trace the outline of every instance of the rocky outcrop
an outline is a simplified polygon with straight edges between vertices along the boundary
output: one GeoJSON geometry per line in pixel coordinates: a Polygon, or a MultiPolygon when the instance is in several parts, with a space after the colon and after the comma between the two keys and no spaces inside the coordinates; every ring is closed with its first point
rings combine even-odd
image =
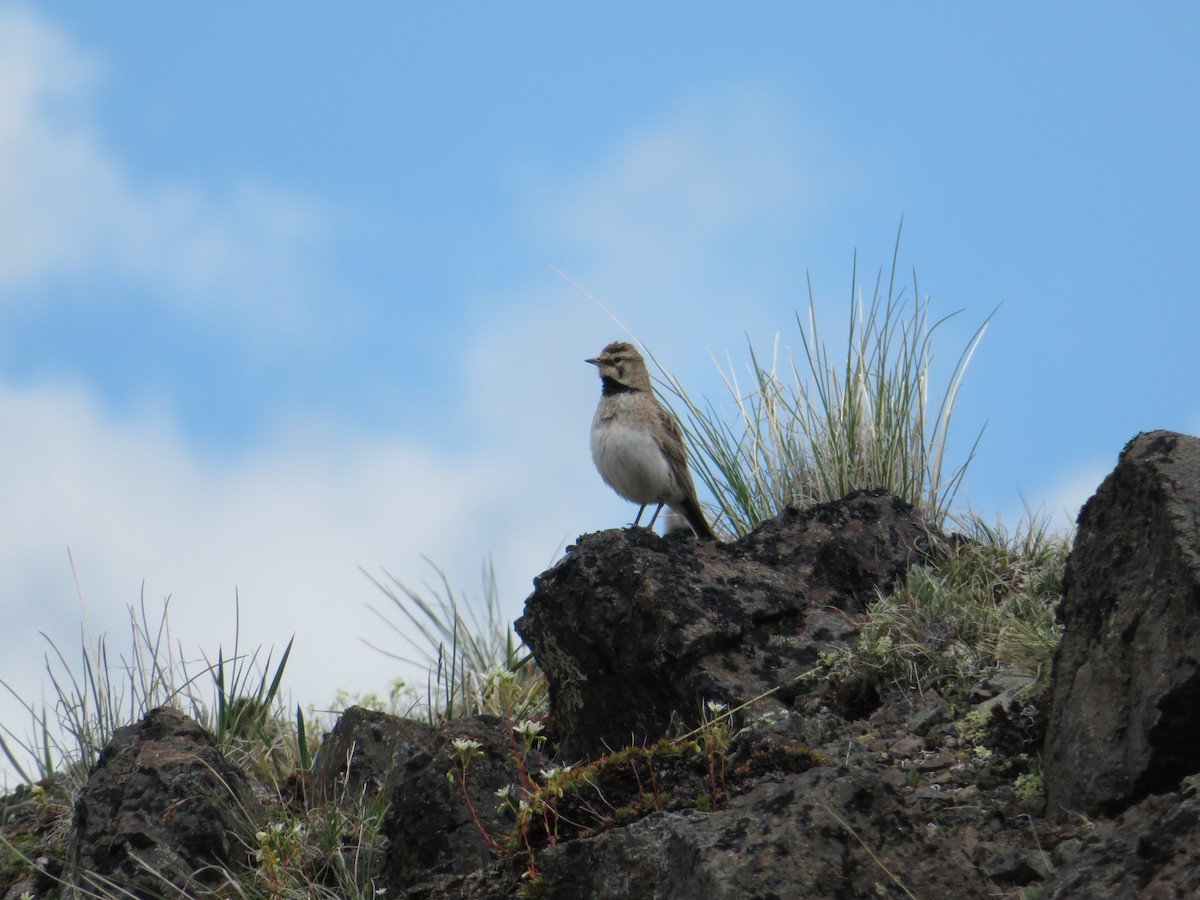
{"type": "MultiPolygon", "coordinates": [[[[294,816],[314,815],[303,805],[374,797],[386,804],[381,843],[372,846],[371,889],[419,900],[490,900],[510,897],[534,875],[541,896],[713,900],[739,896],[825,898],[1023,896],[1063,898],[1198,896],[1200,888],[1200,756],[1200,675],[1200,440],[1158,431],[1135,439],[1081,515],[1060,612],[1065,631],[1051,685],[1001,670],[945,695],[917,695],[883,684],[871,695],[849,691],[823,667],[856,644],[856,617],[872,599],[945,545],[903,503],[886,495],[865,493],[772,520],[742,540],[724,546],[633,529],[583,536],[536,585],[519,625],[549,680],[552,712],[539,750],[522,743],[509,720],[485,715],[431,726],[356,708],[346,711],[317,753],[311,778],[297,778],[294,816]],[[734,718],[714,723],[709,700],[740,708],[734,718]],[[517,800],[536,811],[517,825],[517,800]],[[540,791],[552,771],[562,790],[540,791]]],[[[200,896],[249,863],[248,821],[262,821],[244,776],[226,763],[197,724],[169,710],[155,710],[140,724],[119,730],[78,800],[69,860],[0,885],[5,900],[90,871],[125,886],[136,896],[200,896]]],[[[28,840],[51,829],[47,804],[31,798],[0,808],[0,828],[28,840]]]]}
{"type": "Polygon", "coordinates": [[[792,508],[735,543],[698,542],[678,533],[664,539],[646,529],[611,530],[582,538],[553,569],[539,577],[516,628],[532,650],[550,685],[551,718],[567,752],[587,756],[609,749],[658,739],[677,721],[696,725],[708,701],[734,706],[786,685],[786,689],[760,701],[756,711],[791,708],[804,674],[813,670],[822,651],[852,639],[854,631],[844,611],[858,611],[900,578],[938,539],[909,506],[891,495],[863,492],[801,512],[792,508]]]}
{"type": "Polygon", "coordinates": [[[212,737],[195,721],[171,708],[157,708],[136,724],[116,730],[75,804],[74,825],[66,869],[66,897],[92,896],[115,884],[137,896],[182,897],[212,889],[226,882],[224,872],[244,870],[252,859],[254,823],[263,817],[244,773],[224,760],[212,737]]]}
{"type": "Polygon", "coordinates": [[[1051,707],[1044,763],[1048,799],[1053,814],[1113,815],[1151,794],[1174,791],[1185,776],[1200,772],[1200,551],[1200,439],[1163,431],[1139,435],[1124,448],[1117,466],[1082,509],[1066,573],[1060,615],[1065,631],[1055,656],[1051,707]]]}
{"type": "MultiPolygon", "coordinates": [[[[568,790],[554,802],[553,840],[540,813],[523,840],[511,815],[498,810],[495,790],[507,788],[522,796],[508,723],[491,717],[459,720],[438,730],[405,722],[388,791],[386,884],[420,900],[494,900],[511,895],[532,864],[546,897],[720,898],[740,896],[867,897],[888,896],[955,897],[1007,891],[1039,882],[1051,871],[1042,846],[1052,847],[1055,835],[1028,818],[1041,804],[1017,796],[1010,785],[1029,765],[987,759],[965,745],[942,700],[932,696],[919,703],[889,702],[863,720],[845,719],[829,711],[808,716],[787,715],[756,723],[717,748],[701,736],[576,761],[568,790]],[[481,753],[470,766],[467,788],[480,824],[475,824],[463,796],[452,742],[464,738],[478,741],[481,753]]],[[[993,716],[969,743],[1032,750],[1020,737],[1029,725],[1015,704],[1011,712],[993,716]]],[[[547,761],[535,753],[525,763],[527,774],[540,783],[547,761]]],[[[980,687],[991,698],[1010,690],[1004,682],[980,687]]],[[[354,729],[343,729],[341,742],[354,744],[354,729]]],[[[374,727],[356,713],[350,717],[368,730],[374,727]]]]}

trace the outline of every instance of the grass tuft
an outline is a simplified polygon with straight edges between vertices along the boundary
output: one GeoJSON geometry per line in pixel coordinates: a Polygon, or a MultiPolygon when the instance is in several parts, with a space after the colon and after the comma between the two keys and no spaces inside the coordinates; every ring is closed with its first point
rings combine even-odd
{"type": "Polygon", "coordinates": [[[875,684],[894,683],[904,690],[950,692],[963,691],[995,671],[1004,670],[1029,677],[1033,681],[1048,681],[1052,656],[1062,634],[1054,613],[1061,597],[1063,568],[1070,546],[1070,537],[1050,532],[1045,519],[1027,518],[1011,531],[972,516],[961,522],[963,531],[938,561],[912,567],[902,588],[879,599],[864,612],[856,649],[833,654],[824,661],[835,678],[875,684]]]}
{"type": "Polygon", "coordinates": [[[427,560],[437,576],[437,586],[424,585],[424,591],[415,590],[388,573],[386,583],[366,573],[416,633],[395,623],[378,610],[371,610],[410,647],[415,656],[395,654],[367,641],[368,646],[397,660],[425,669],[429,672],[424,701],[413,698],[431,724],[477,714],[510,715],[517,719],[530,718],[545,712],[548,701],[546,682],[527,647],[516,636],[511,623],[503,618],[493,564],[489,558],[483,569],[483,604],[474,604],[456,595],[443,570],[427,560]]]}
{"type": "Polygon", "coordinates": [[[821,337],[810,279],[807,317],[796,316],[803,352],[797,357],[787,350],[781,358],[778,337],[768,361],[749,344],[748,383],[741,382],[731,361],[727,370],[717,363],[736,410],[732,422],[710,401],[696,401],[647,349],[662,376],[660,396],[676,415],[690,447],[693,471],[715,499],[719,526],[739,537],[789,506],[834,501],[858,489],[885,489],[920,508],[933,525],[946,521],[979,439],[963,462],[947,472],[946,450],[955,404],[968,365],[992,317],[987,317],[961,352],[938,402],[929,396],[933,335],[950,317],[931,320],[929,299],[921,300],[914,271],[911,298],[897,282],[900,234],[886,282],[881,266],[869,304],[862,302],[855,259],[851,290],[851,319],[844,357],[832,353],[821,337]]]}

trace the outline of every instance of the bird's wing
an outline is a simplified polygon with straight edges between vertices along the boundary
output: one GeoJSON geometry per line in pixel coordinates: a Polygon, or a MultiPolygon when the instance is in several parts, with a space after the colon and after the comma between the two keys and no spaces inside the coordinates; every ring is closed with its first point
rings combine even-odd
{"type": "Polygon", "coordinates": [[[660,416],[663,427],[659,441],[660,448],[670,465],[672,471],[687,495],[694,498],[695,490],[687,463],[686,451],[681,430],[675,419],[664,409],[660,407],[660,416]]]}

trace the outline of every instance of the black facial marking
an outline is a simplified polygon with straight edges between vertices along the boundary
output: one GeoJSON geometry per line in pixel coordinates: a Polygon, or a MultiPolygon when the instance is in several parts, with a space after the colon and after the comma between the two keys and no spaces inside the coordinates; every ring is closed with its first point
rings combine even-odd
{"type": "Polygon", "coordinates": [[[602,376],[602,396],[609,396],[622,393],[638,391],[637,389],[621,383],[612,378],[607,376],[602,376]]]}

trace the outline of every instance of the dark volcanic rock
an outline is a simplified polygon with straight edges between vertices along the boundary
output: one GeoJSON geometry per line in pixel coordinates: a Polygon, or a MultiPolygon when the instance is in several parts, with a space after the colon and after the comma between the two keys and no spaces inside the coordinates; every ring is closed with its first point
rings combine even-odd
{"type": "MultiPolygon", "coordinates": [[[[723,545],[679,535],[662,538],[645,529],[612,530],[582,537],[561,562],[538,579],[516,628],[531,648],[550,685],[552,721],[572,753],[595,754],[602,750],[655,739],[666,733],[675,714],[695,725],[707,700],[736,705],[780,685],[790,685],[817,664],[819,654],[833,642],[844,645],[854,634],[846,616],[835,610],[858,610],[895,582],[931,547],[931,532],[909,505],[888,494],[862,492],[803,511],[790,509],[737,542],[723,545]]],[[[785,690],[762,704],[789,707],[795,694],[785,690]]]]}
{"type": "MultiPolygon", "coordinates": [[[[479,829],[481,825],[496,842],[503,843],[515,827],[510,817],[498,811],[497,789],[519,784],[520,776],[513,753],[514,741],[510,723],[495,717],[481,716],[449,722],[437,730],[419,723],[403,722],[404,738],[398,745],[384,790],[391,802],[382,830],[389,843],[383,874],[388,884],[402,896],[421,897],[434,893],[434,887],[481,869],[488,869],[498,858],[479,829]],[[480,754],[470,762],[466,782],[467,792],[480,824],[474,821],[463,794],[463,781],[454,746],[455,739],[478,741],[480,754]]],[[[535,749],[523,761],[530,776],[542,771],[545,761],[535,749]]],[[[458,887],[446,896],[460,896],[458,887]]]]}
{"type": "Polygon", "coordinates": [[[326,796],[356,796],[365,791],[375,793],[381,789],[392,767],[395,754],[410,755],[412,746],[428,744],[429,727],[417,722],[403,719],[381,712],[354,706],[343,711],[331,732],[325,736],[313,762],[313,785],[326,796]]]}
{"type": "Polygon", "coordinates": [[[249,823],[261,819],[244,773],[226,762],[208,733],[181,712],[165,707],[152,710],[141,722],[116,730],[76,803],[68,867],[67,896],[93,896],[85,891],[96,887],[90,876],[97,876],[141,896],[177,897],[224,882],[219,866],[237,872],[251,863],[249,823]]]}
{"type": "Polygon", "coordinates": [[[1075,543],[1067,565],[1060,613],[1065,633],[1054,659],[1051,706],[1044,757],[1047,794],[1052,813],[1114,814],[1150,794],[1173,790],[1186,775],[1200,772],[1200,562],[1200,439],[1158,430],[1138,436],[1125,447],[1118,464],[1081,511],[1075,543]]]}
{"type": "Polygon", "coordinates": [[[816,769],[757,787],[713,813],[659,814],[585,841],[574,841],[543,851],[538,860],[548,897],[587,897],[597,900],[658,900],[748,897],[869,897],[894,895],[886,888],[896,877],[912,897],[977,897],[983,885],[975,865],[963,853],[944,853],[942,844],[924,828],[912,829],[897,792],[866,770],[816,769]]]}
{"type": "Polygon", "coordinates": [[[1046,900],[1067,900],[1071,898],[1173,898],[1200,897],[1200,777],[1189,777],[1182,783],[1180,793],[1152,796],[1130,808],[1115,820],[1101,823],[1086,837],[1064,843],[1054,853],[1059,870],[1040,896],[1046,900]]]}

